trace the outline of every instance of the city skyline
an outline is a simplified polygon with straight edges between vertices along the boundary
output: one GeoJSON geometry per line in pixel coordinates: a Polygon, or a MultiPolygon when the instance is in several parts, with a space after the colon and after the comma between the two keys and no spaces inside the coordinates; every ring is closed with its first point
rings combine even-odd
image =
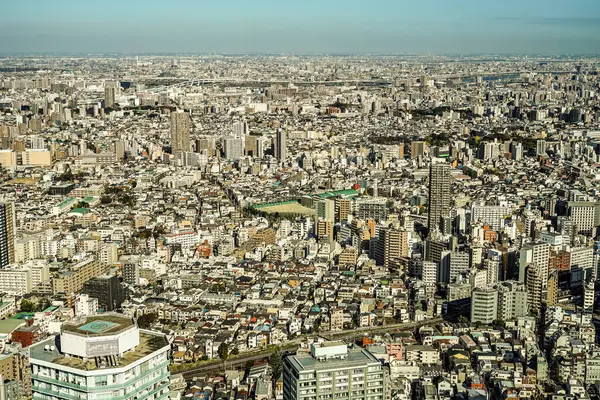
{"type": "Polygon", "coordinates": [[[90,2],[32,0],[25,5],[5,4],[0,20],[0,400],[506,400],[600,400],[600,104],[600,0],[506,0],[502,2],[459,0],[317,2],[148,0],[90,2]]]}
{"type": "Polygon", "coordinates": [[[124,4],[109,0],[101,8],[66,0],[61,8],[39,1],[31,1],[31,12],[22,13],[16,3],[7,3],[0,19],[0,53],[310,53],[344,53],[397,54],[404,53],[471,54],[488,53],[511,54],[595,54],[600,42],[600,3],[589,0],[578,0],[566,6],[559,0],[520,2],[511,0],[500,4],[484,4],[471,0],[454,3],[432,0],[419,3],[380,1],[377,7],[367,2],[349,1],[344,6],[308,1],[296,4],[265,1],[249,4],[238,0],[225,3],[192,2],[181,0],[169,3],[132,1],[124,4]]]}

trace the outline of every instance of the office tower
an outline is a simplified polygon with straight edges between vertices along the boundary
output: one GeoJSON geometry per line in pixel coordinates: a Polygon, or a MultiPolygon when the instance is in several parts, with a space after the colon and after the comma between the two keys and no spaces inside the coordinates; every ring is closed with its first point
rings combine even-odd
{"type": "Polygon", "coordinates": [[[497,318],[506,321],[516,318],[527,316],[528,310],[527,302],[528,298],[528,294],[524,284],[516,281],[506,281],[504,282],[500,282],[497,288],[498,292],[498,311],[497,318]]]}
{"type": "Polygon", "coordinates": [[[240,160],[243,156],[244,143],[244,139],[239,137],[228,137],[224,139],[223,147],[224,153],[224,157],[229,160],[240,160]]]}
{"type": "Polygon", "coordinates": [[[323,343],[312,343],[310,353],[300,353],[285,358],[283,373],[283,400],[298,400],[308,398],[304,396],[306,389],[311,391],[310,398],[323,399],[334,391],[339,398],[372,400],[383,400],[386,394],[387,378],[380,361],[366,349],[356,348],[349,349],[344,342],[325,342],[323,343]]]}
{"type": "Polygon", "coordinates": [[[424,156],[426,148],[426,145],[424,141],[412,141],[411,144],[411,158],[416,158],[420,156],[424,156]]]}
{"type": "Polygon", "coordinates": [[[171,113],[171,120],[170,124],[171,136],[171,148],[173,153],[182,151],[187,152],[191,151],[190,132],[191,122],[189,114],[181,110],[171,113]]]}
{"type": "Polygon", "coordinates": [[[473,288],[471,299],[471,323],[479,322],[485,324],[490,324],[497,319],[498,305],[498,291],[494,288],[478,288],[473,288]]]}
{"type": "Polygon", "coordinates": [[[429,198],[428,221],[429,232],[438,230],[440,222],[442,217],[448,215],[450,207],[450,189],[451,185],[450,178],[450,169],[448,164],[444,163],[431,164],[429,176],[429,198]]]}
{"type": "Polygon", "coordinates": [[[395,229],[391,227],[387,227],[380,229],[375,258],[378,265],[382,265],[385,267],[390,267],[402,257],[408,257],[408,232],[395,229]]]}
{"type": "Polygon", "coordinates": [[[170,388],[169,358],[170,346],[164,334],[139,329],[135,322],[120,314],[107,313],[100,315],[87,317],[63,324],[60,334],[34,344],[30,348],[31,375],[33,398],[38,399],[71,400],[75,398],[98,398],[132,400],[159,400],[168,399],[170,388]]]}
{"type": "Polygon", "coordinates": [[[113,87],[105,87],[104,92],[104,107],[107,108],[114,108],[115,104],[115,97],[116,89],[113,87]]]}
{"type": "Polygon", "coordinates": [[[113,311],[119,308],[124,299],[124,293],[120,281],[116,275],[104,275],[89,279],[83,286],[83,293],[98,299],[99,307],[106,311],[113,311]]]}
{"type": "Polygon", "coordinates": [[[526,286],[528,294],[528,303],[529,311],[537,315],[539,311],[541,304],[541,299],[543,287],[542,288],[544,281],[547,285],[547,275],[546,279],[542,279],[542,272],[537,264],[531,264],[527,267],[526,276],[526,286]]]}
{"type": "Polygon", "coordinates": [[[279,161],[285,160],[287,156],[286,133],[280,130],[278,130],[276,134],[275,151],[275,156],[279,161]]]}
{"type": "Polygon", "coordinates": [[[540,271],[539,278],[542,282],[542,286],[545,288],[546,286],[549,268],[550,246],[548,243],[530,243],[525,245],[520,249],[519,262],[519,282],[525,282],[527,265],[535,264],[540,271]]]}
{"type": "Polygon", "coordinates": [[[16,229],[16,225],[14,203],[0,203],[0,268],[14,262],[14,240],[16,229]]]}

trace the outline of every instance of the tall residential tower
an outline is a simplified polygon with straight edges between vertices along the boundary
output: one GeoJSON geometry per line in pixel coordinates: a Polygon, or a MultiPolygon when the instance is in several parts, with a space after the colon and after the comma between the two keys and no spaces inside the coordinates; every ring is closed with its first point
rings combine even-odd
{"type": "Polygon", "coordinates": [[[182,152],[191,152],[190,131],[191,122],[190,119],[190,115],[183,111],[179,110],[176,112],[172,112],[170,125],[171,135],[171,147],[173,153],[182,152]]]}
{"type": "Polygon", "coordinates": [[[428,227],[430,231],[439,230],[440,221],[442,217],[448,215],[450,207],[450,189],[451,185],[450,178],[450,169],[448,164],[444,163],[437,163],[430,166],[429,181],[429,198],[428,221],[428,227]]]}
{"type": "Polygon", "coordinates": [[[281,161],[286,159],[287,155],[286,135],[284,131],[278,130],[276,134],[275,153],[276,158],[281,161]]]}
{"type": "Polygon", "coordinates": [[[0,203],[0,267],[3,267],[14,262],[15,255],[14,246],[14,242],[16,227],[14,203],[0,203]]]}

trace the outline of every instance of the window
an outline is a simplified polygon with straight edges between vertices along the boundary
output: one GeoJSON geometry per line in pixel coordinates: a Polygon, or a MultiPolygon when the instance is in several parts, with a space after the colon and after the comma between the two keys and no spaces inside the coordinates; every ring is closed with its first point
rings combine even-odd
{"type": "Polygon", "coordinates": [[[96,376],[95,379],[95,386],[107,386],[108,384],[107,380],[107,376],[96,376]]]}

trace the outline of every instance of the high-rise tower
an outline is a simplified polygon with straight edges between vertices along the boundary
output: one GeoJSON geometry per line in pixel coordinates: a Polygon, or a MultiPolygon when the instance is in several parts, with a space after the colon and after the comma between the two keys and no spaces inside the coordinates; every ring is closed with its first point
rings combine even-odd
{"type": "Polygon", "coordinates": [[[445,163],[431,164],[429,176],[429,198],[428,221],[428,227],[430,231],[439,230],[440,221],[442,216],[446,216],[449,212],[450,204],[450,189],[451,185],[450,180],[450,172],[449,165],[445,163]]]}
{"type": "Polygon", "coordinates": [[[170,125],[171,135],[171,147],[173,153],[180,152],[191,152],[190,133],[190,118],[189,114],[180,110],[179,111],[171,113],[171,121],[170,125]]]}
{"type": "Polygon", "coordinates": [[[275,155],[278,160],[284,160],[287,156],[286,139],[286,135],[284,131],[278,130],[276,136],[275,151],[275,155]]]}
{"type": "Polygon", "coordinates": [[[105,87],[104,93],[105,91],[104,107],[107,108],[114,108],[115,104],[115,95],[116,91],[114,87],[105,87]]]}
{"type": "Polygon", "coordinates": [[[13,203],[0,203],[0,268],[14,262],[14,238],[16,229],[15,228],[15,212],[13,203]]]}

